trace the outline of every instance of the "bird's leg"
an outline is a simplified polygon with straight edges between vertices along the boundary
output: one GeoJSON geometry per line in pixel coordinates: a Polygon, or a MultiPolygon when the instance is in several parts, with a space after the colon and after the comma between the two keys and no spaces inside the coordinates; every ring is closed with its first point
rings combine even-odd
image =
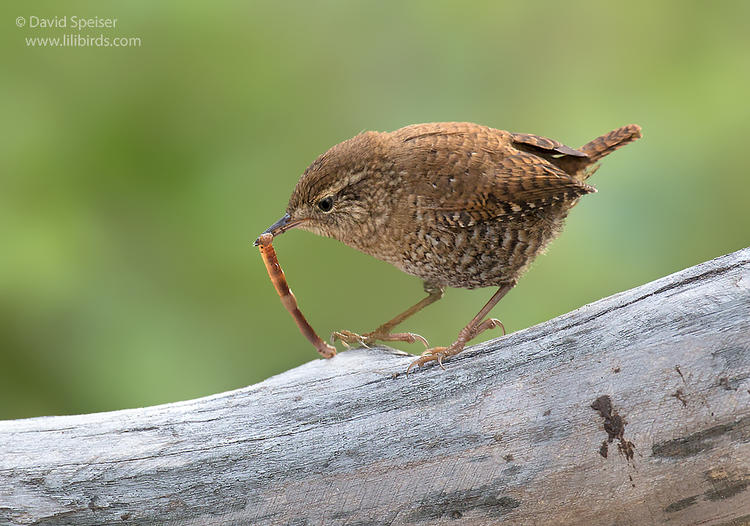
{"type": "Polygon", "coordinates": [[[503,330],[503,336],[505,333],[505,327],[499,320],[491,318],[486,320],[484,319],[495,305],[516,285],[515,281],[502,285],[479,312],[459,333],[456,341],[448,347],[435,347],[427,350],[417,359],[411,363],[407,369],[407,374],[413,367],[422,365],[431,361],[437,361],[441,367],[444,359],[460,353],[468,342],[486,330],[500,326],[503,330]]]}
{"type": "Polygon", "coordinates": [[[420,341],[428,348],[428,343],[425,338],[417,334],[408,332],[402,333],[392,333],[391,330],[402,322],[427,306],[438,300],[443,296],[444,288],[425,282],[424,289],[428,296],[387,322],[370,332],[361,335],[350,331],[345,330],[334,332],[331,337],[331,341],[340,340],[346,345],[369,345],[376,341],[401,341],[409,343],[420,341]]]}

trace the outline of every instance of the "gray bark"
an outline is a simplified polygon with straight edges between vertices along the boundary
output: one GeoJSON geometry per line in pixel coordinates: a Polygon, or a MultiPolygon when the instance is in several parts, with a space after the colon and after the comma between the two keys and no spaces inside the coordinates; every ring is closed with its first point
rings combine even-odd
{"type": "Polygon", "coordinates": [[[431,365],[404,376],[410,357],[392,350],[351,350],[328,360],[316,360],[250,387],[197,400],[108,413],[0,422],[0,524],[89,525],[163,524],[262,525],[409,525],[562,524],[609,525],[690,524],[731,525],[750,524],[750,249],[745,249],[597,302],[537,326],[475,346],[446,363],[447,371],[431,365]]]}

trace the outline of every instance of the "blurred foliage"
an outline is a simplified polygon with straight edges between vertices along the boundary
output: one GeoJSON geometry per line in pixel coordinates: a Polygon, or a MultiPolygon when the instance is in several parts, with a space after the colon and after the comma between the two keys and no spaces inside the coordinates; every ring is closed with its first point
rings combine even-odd
{"type": "MultiPolygon", "coordinates": [[[[566,230],[494,312],[510,330],[520,330],[600,298],[748,245],[750,181],[745,157],[750,128],[750,2],[437,2],[424,0],[408,2],[3,2],[0,6],[2,72],[0,86],[0,418],[101,411],[187,399],[244,386],[317,357],[276,299],[252,239],[282,214],[292,188],[306,165],[330,146],[365,129],[391,130],[417,122],[467,120],[515,131],[538,133],[575,146],[630,121],[643,125],[644,139],[608,157],[592,181],[601,192],[585,198],[570,216],[566,230]],[[141,37],[142,47],[124,48],[27,48],[23,37],[61,35],[71,30],[16,28],[14,19],[34,15],[117,17],[115,30],[86,30],[82,34],[141,37]]],[[[420,281],[331,240],[292,230],[274,244],[302,308],[320,335],[339,328],[367,331],[423,296],[420,281]]],[[[442,301],[416,316],[408,326],[437,344],[449,342],[492,293],[488,290],[450,290],[442,301]]]]}

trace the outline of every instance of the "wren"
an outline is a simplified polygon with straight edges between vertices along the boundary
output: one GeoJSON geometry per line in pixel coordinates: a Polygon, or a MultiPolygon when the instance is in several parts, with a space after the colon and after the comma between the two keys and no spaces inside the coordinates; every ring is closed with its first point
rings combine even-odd
{"type": "Polygon", "coordinates": [[[389,133],[365,132],[332,147],[305,169],[292,194],[284,216],[265,231],[275,236],[295,227],[335,239],[422,279],[427,297],[373,331],[361,335],[345,330],[333,333],[332,340],[339,339],[346,344],[369,344],[376,341],[428,342],[420,336],[411,332],[395,333],[391,331],[410,316],[442,297],[445,287],[468,288],[499,287],[489,301],[458,334],[457,340],[448,346],[428,348],[409,368],[444,359],[459,353],[469,341],[487,329],[503,326],[498,320],[486,317],[494,306],[510,290],[533,261],[561,231],[568,212],[583,195],[597,191],[585,181],[595,172],[598,160],[641,136],[641,127],[633,124],[618,128],[575,149],[545,137],[504,131],[471,123],[448,123],[414,124],[389,133]]]}

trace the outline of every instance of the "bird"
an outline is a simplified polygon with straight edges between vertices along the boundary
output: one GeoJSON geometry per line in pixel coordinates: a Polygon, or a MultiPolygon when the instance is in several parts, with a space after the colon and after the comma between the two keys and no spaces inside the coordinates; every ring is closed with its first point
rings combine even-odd
{"type": "Polygon", "coordinates": [[[387,341],[420,342],[429,347],[426,339],[414,332],[393,332],[394,328],[419,311],[443,297],[446,287],[471,289],[497,286],[497,292],[460,331],[451,345],[428,348],[407,369],[436,361],[443,368],[443,361],[461,352],[469,341],[488,329],[504,327],[499,320],[487,317],[494,306],[512,289],[533,261],[561,231],[569,211],[585,195],[597,191],[585,181],[597,170],[599,160],[621,147],[641,137],[641,127],[633,123],[616,129],[575,149],[540,135],[515,133],[467,122],[439,122],[411,125],[389,132],[365,131],[334,146],[314,160],[303,173],[292,192],[284,215],[263,233],[276,236],[293,228],[332,238],[421,279],[428,296],[375,329],[362,335],[348,330],[335,331],[331,338],[350,345],[387,341]]]}

